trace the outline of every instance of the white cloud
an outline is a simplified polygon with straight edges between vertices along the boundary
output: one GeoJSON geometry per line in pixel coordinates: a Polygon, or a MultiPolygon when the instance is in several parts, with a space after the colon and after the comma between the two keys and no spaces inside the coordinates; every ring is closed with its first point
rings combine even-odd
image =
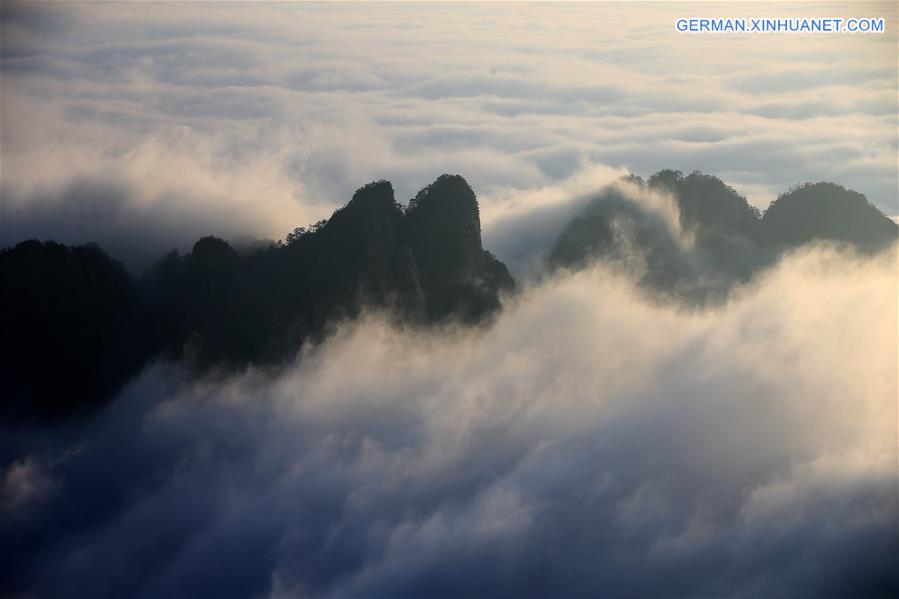
{"type": "MultiPolygon", "coordinates": [[[[55,237],[53,223],[38,228],[24,212],[54,213],[46,205],[76,181],[118,184],[139,197],[124,199],[121,220],[180,221],[183,208],[195,224],[170,242],[185,247],[197,231],[279,238],[294,227],[327,216],[359,186],[373,179],[390,178],[402,202],[442,172],[460,172],[485,197],[533,196],[599,164],[647,175],[664,167],[717,173],[760,207],[795,183],[828,179],[862,192],[888,214],[896,214],[895,85],[895,7],[846,5],[846,11],[875,13],[888,19],[886,35],[766,36],[684,36],[671,25],[683,10],[672,4],[639,11],[618,5],[442,6],[265,4],[208,6],[80,4],[15,6],[3,12],[3,203],[18,208],[6,214],[4,244],[32,235],[55,237]]],[[[779,2],[776,12],[790,15],[810,9],[779,2]]],[[[86,241],[90,228],[65,241],[86,241]]],[[[126,226],[121,246],[135,236],[126,226]]],[[[742,14],[750,7],[728,7],[742,14]]]]}

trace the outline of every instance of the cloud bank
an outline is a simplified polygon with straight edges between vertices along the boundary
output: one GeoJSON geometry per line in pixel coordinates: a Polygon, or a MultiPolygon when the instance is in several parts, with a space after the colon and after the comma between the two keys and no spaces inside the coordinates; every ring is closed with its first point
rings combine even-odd
{"type": "MultiPolygon", "coordinates": [[[[710,310],[696,311],[649,300],[625,272],[602,265],[533,282],[484,330],[406,330],[377,313],[342,325],[328,340],[282,368],[198,379],[175,363],[153,364],[96,418],[55,428],[5,431],[0,436],[0,537],[13,549],[0,564],[0,589],[51,596],[739,596],[897,596],[897,250],[868,261],[825,246],[794,253],[710,310]]],[[[390,179],[402,200],[443,172],[463,173],[480,195],[485,244],[519,273],[533,270],[567,221],[603,186],[627,172],[648,174],[663,168],[714,172],[760,207],[796,182],[828,179],[860,191],[887,214],[896,215],[896,5],[845,5],[854,16],[884,16],[887,33],[881,36],[684,37],[672,29],[680,8],[661,4],[640,14],[622,5],[514,5],[256,4],[5,4],[0,19],[2,246],[33,236],[71,243],[95,241],[137,270],[173,243],[186,250],[201,235],[274,238],[328,215],[366,181],[390,179]]],[[[663,201],[636,206],[678,236],[663,201]]],[[[752,11],[813,17],[813,7],[780,3],[752,11]]]]}
{"type": "MultiPolygon", "coordinates": [[[[295,227],[326,217],[364,183],[383,178],[392,181],[401,200],[444,171],[463,174],[480,194],[485,222],[497,222],[515,194],[528,195],[609,169],[647,175],[663,168],[715,173],[762,208],[779,192],[803,181],[831,180],[861,192],[890,216],[896,215],[896,7],[891,4],[845,4],[846,14],[886,18],[884,35],[759,36],[686,36],[673,30],[682,9],[672,5],[635,8],[619,4],[527,5],[261,4],[257,5],[7,4],[2,10],[2,75],[3,246],[28,237],[52,237],[67,243],[100,242],[136,268],[164,249],[160,231],[172,232],[183,250],[204,234],[281,238],[295,227]]],[[[751,7],[752,13],[815,16],[812,6],[781,3],[751,7]]],[[[738,16],[750,7],[708,5],[702,12],[738,16]]]]}
{"type": "Polygon", "coordinates": [[[867,262],[824,246],[795,253],[721,307],[699,313],[647,302],[623,276],[597,268],[542,281],[511,302],[492,326],[481,330],[402,331],[375,314],[341,327],[331,339],[279,372],[248,371],[222,380],[193,381],[175,365],[149,367],[99,418],[46,437],[34,432],[5,437],[0,532],[20,548],[3,566],[4,586],[48,595],[211,596],[224,595],[311,596],[887,596],[897,593],[897,386],[896,249],[867,262]]]}

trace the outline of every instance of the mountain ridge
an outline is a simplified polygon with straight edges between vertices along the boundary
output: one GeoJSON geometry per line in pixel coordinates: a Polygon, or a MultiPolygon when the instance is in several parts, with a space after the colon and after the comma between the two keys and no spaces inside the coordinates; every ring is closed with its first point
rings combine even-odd
{"type": "Polygon", "coordinates": [[[746,199],[717,177],[696,171],[686,176],[679,171],[662,170],[645,180],[635,176],[624,177],[620,184],[607,186],[570,220],[556,240],[549,254],[548,264],[551,271],[561,268],[581,268],[598,259],[640,273],[638,283],[655,294],[699,306],[725,299],[735,285],[748,282],[759,271],[773,264],[786,252],[816,241],[844,244],[863,254],[874,254],[899,239],[899,226],[866,200],[864,195],[827,182],[799,185],[782,194],[762,213],[748,203],[746,199]],[[637,193],[665,192],[673,199],[678,219],[678,225],[672,228],[657,214],[629,197],[628,186],[637,193]],[[679,238],[679,232],[688,237],[689,243],[679,238]]]}
{"type": "Polygon", "coordinates": [[[420,192],[405,210],[395,199],[391,183],[377,180],[358,189],[347,204],[309,228],[297,228],[283,241],[239,252],[227,242],[214,236],[201,237],[184,256],[173,250],[154,263],[136,280],[96,245],[68,247],[54,242],[27,241],[0,252],[0,272],[7,283],[2,298],[3,328],[9,335],[4,346],[0,374],[10,383],[12,400],[3,401],[0,418],[26,417],[51,420],[98,407],[147,362],[156,357],[183,360],[199,373],[279,363],[296,353],[304,343],[321,341],[335,324],[370,309],[383,310],[402,323],[429,327],[446,323],[476,324],[489,318],[501,308],[501,296],[516,289],[507,267],[482,247],[478,201],[467,182],[459,175],[443,175],[420,192]],[[57,382],[41,375],[46,363],[66,364],[57,382]],[[110,360],[106,345],[130,348],[121,363],[110,360]],[[117,291],[104,294],[105,302],[90,293],[108,287],[117,291]],[[90,331],[74,326],[80,322],[97,322],[90,331]],[[60,302],[40,301],[44,295],[60,302]]]}
{"type": "MultiPolygon", "coordinates": [[[[0,421],[19,419],[54,421],[97,409],[149,361],[159,358],[183,361],[199,374],[283,363],[305,343],[322,341],[338,323],[372,309],[383,311],[405,326],[476,325],[492,318],[502,308],[502,297],[517,288],[505,264],[483,247],[477,196],[460,175],[443,175],[424,188],[404,207],[396,201],[392,184],[381,179],[362,186],[328,219],[292,231],[285,239],[239,251],[217,236],[202,237],[186,255],[172,249],[136,278],[95,244],[73,246],[30,240],[0,251],[0,273],[4,282],[0,315],[5,336],[0,373],[8,384],[7,398],[0,406],[0,421]],[[50,363],[56,368],[56,378],[45,375],[50,363]]],[[[681,231],[693,240],[687,245],[665,215],[645,208],[618,186],[605,187],[561,232],[548,258],[548,269],[580,268],[597,259],[622,264],[646,290],[695,306],[723,300],[734,286],[743,283],[791,249],[819,239],[846,243],[869,254],[896,240],[898,227],[868,202],[863,195],[829,183],[805,184],[784,193],[762,214],[716,176],[661,170],[647,180],[631,175],[622,182],[639,191],[666,191],[674,198],[681,231]]]]}

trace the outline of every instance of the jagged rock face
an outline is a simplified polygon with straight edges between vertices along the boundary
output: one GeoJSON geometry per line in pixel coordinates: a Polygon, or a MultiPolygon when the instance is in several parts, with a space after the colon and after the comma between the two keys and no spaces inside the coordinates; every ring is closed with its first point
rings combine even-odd
{"type": "Polygon", "coordinates": [[[899,227],[866,200],[864,195],[831,183],[819,183],[799,187],[781,196],[768,207],[761,221],[761,236],[765,243],[774,246],[793,247],[816,240],[831,240],[850,243],[863,251],[876,251],[895,241],[899,227]]]}
{"type": "Polygon", "coordinates": [[[399,278],[408,279],[409,274],[401,272],[400,237],[403,217],[402,208],[396,203],[391,183],[384,181],[378,181],[360,188],[346,206],[336,211],[315,237],[316,249],[322,268],[330,272],[321,274],[336,281],[341,301],[352,300],[380,305],[387,303],[397,290],[399,278]]]}
{"type": "Polygon", "coordinates": [[[422,189],[410,203],[406,215],[406,225],[407,237],[418,262],[423,284],[428,288],[438,283],[453,280],[465,281],[479,276],[483,260],[483,249],[481,243],[479,211],[475,194],[464,179],[457,175],[443,175],[432,184],[422,189]]]}
{"type": "Polygon", "coordinates": [[[506,267],[482,248],[478,202],[474,193],[463,177],[456,175],[442,175],[432,184],[422,189],[410,203],[406,215],[405,223],[406,237],[417,262],[422,288],[426,299],[428,316],[432,319],[440,320],[452,316],[468,321],[475,321],[499,309],[499,292],[514,289],[514,282],[506,267]]]}
{"type": "Polygon", "coordinates": [[[399,249],[394,262],[394,275],[396,279],[396,298],[395,307],[413,321],[422,321],[426,318],[427,302],[421,284],[420,275],[414,254],[408,245],[404,245],[399,249]]]}
{"type": "Polygon", "coordinates": [[[335,291],[329,301],[330,305],[349,307],[351,312],[363,304],[393,308],[413,320],[442,320],[450,317],[475,322],[499,308],[499,292],[513,288],[514,284],[506,268],[482,247],[477,199],[465,180],[458,176],[444,175],[416,195],[405,213],[395,200],[392,186],[386,181],[371,183],[358,190],[349,204],[336,212],[323,228],[311,236],[310,243],[315,249],[317,269],[311,278],[321,281],[318,288],[335,291]]]}
{"type": "Polygon", "coordinates": [[[293,237],[288,246],[269,248],[244,257],[235,271],[228,268],[233,250],[220,240],[202,240],[176,269],[189,270],[196,264],[211,265],[206,269],[218,274],[218,293],[212,298],[190,280],[206,280],[202,273],[169,276],[171,280],[187,281],[178,287],[185,291],[167,304],[173,308],[154,328],[166,331],[166,322],[177,322],[174,339],[165,344],[174,355],[184,355],[183,346],[197,367],[276,360],[297,347],[299,340],[322,336],[328,323],[357,316],[365,308],[388,309],[402,318],[417,322],[432,322],[450,318],[474,322],[499,309],[499,292],[514,285],[505,267],[482,249],[475,196],[461,177],[443,177],[424,190],[406,213],[396,201],[391,183],[380,180],[360,188],[346,206],[337,210],[329,220],[293,237]],[[207,306],[208,315],[192,309],[197,303],[207,306]],[[191,307],[185,315],[181,307],[191,307]]]}

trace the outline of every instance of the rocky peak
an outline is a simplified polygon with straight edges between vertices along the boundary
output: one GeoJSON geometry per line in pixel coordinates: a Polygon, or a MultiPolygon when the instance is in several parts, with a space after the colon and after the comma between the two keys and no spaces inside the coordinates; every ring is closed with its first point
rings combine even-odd
{"type": "Polygon", "coordinates": [[[445,174],[423,189],[409,203],[404,222],[405,237],[415,257],[430,318],[439,320],[454,315],[466,320],[476,320],[499,309],[499,292],[514,289],[514,282],[505,265],[483,249],[481,237],[478,201],[467,181],[462,176],[445,174]]]}
{"type": "Polygon", "coordinates": [[[464,279],[475,277],[482,265],[483,249],[480,234],[480,223],[477,199],[470,186],[461,176],[445,174],[419,192],[410,202],[406,214],[406,226],[407,238],[415,254],[425,288],[439,280],[464,279]]]}

